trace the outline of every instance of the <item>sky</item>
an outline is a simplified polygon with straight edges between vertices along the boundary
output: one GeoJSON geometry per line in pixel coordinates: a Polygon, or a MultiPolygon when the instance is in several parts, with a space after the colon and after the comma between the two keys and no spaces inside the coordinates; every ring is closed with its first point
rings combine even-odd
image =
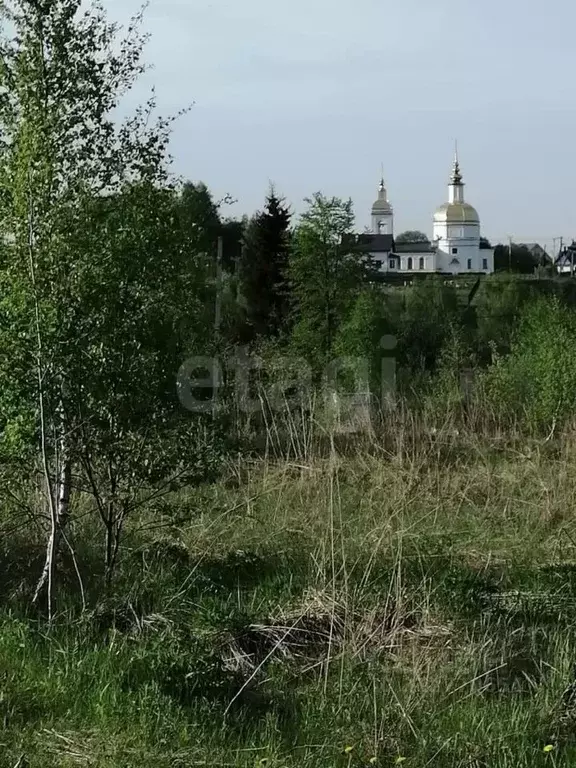
{"type": "MultiPolygon", "coordinates": [[[[467,200],[479,210],[484,235],[496,242],[509,238],[551,246],[553,237],[576,238],[576,49],[573,42],[576,17],[574,0],[319,0],[152,0],[144,18],[144,30],[152,34],[144,55],[151,67],[125,103],[127,111],[145,100],[154,85],[162,113],[173,113],[192,104],[191,110],[176,123],[171,148],[175,172],[193,181],[204,181],[218,199],[228,193],[238,201],[228,214],[250,214],[262,206],[270,181],[299,214],[305,207],[304,199],[317,191],[353,200],[359,232],[368,224],[383,165],[389,196],[395,212],[395,232],[417,228],[431,235],[433,210],[447,199],[447,185],[457,138],[467,200]]],[[[111,20],[125,22],[140,6],[140,0],[104,0],[111,20]]]]}

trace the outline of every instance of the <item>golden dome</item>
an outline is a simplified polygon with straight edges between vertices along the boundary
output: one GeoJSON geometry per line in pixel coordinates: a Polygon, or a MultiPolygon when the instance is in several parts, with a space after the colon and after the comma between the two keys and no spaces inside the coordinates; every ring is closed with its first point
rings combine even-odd
{"type": "Polygon", "coordinates": [[[444,203],[437,209],[434,216],[436,222],[480,224],[479,216],[475,208],[470,204],[463,202],[444,203]]]}

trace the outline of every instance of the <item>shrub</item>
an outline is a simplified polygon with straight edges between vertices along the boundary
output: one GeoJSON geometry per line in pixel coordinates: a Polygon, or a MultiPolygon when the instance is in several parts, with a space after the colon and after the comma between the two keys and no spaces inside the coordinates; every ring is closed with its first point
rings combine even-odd
{"type": "Polygon", "coordinates": [[[494,410],[502,416],[516,416],[529,428],[539,431],[564,423],[569,419],[576,406],[576,314],[555,298],[538,299],[524,310],[514,337],[510,354],[506,357],[497,357],[484,378],[484,390],[494,410]]]}

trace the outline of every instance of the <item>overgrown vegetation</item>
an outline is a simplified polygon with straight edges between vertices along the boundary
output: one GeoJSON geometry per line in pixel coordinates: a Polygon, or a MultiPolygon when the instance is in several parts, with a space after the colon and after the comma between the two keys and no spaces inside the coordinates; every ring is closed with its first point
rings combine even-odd
{"type": "Polygon", "coordinates": [[[576,756],[575,600],[574,547],[576,340],[574,281],[497,275],[472,283],[435,276],[396,288],[374,281],[374,268],[353,249],[353,204],[317,192],[298,221],[272,188],[261,211],[248,220],[230,220],[204,184],[178,181],[169,172],[170,119],[153,120],[154,99],[120,126],[112,115],[144,67],[138,16],[122,38],[97,3],[84,12],[79,0],[12,0],[1,5],[5,29],[13,36],[2,42],[0,77],[0,533],[0,766],[121,768],[157,766],[450,766],[571,766],[576,756]]]}
{"type": "MultiPolygon", "coordinates": [[[[116,595],[81,612],[71,563],[62,565],[69,593],[48,633],[29,610],[20,609],[23,586],[42,550],[5,550],[5,605],[2,616],[3,744],[8,765],[24,752],[32,765],[161,766],[208,764],[299,766],[393,765],[404,757],[406,765],[571,766],[576,754],[571,693],[574,652],[574,530],[571,507],[576,487],[573,438],[567,436],[562,443],[479,441],[472,435],[415,437],[416,424],[398,425],[387,451],[372,443],[354,457],[233,464],[220,483],[177,495],[150,505],[131,521],[116,595]]],[[[88,592],[96,580],[85,551],[83,576],[88,592]]]]}

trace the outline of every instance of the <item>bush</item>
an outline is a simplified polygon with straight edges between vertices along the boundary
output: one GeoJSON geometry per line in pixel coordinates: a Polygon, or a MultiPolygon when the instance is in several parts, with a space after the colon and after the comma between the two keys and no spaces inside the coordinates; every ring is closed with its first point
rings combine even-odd
{"type": "Polygon", "coordinates": [[[548,430],[554,425],[565,423],[571,416],[576,406],[576,314],[555,298],[538,300],[524,310],[508,356],[497,358],[484,377],[484,390],[495,412],[505,417],[517,417],[525,426],[536,431],[548,430]]]}

